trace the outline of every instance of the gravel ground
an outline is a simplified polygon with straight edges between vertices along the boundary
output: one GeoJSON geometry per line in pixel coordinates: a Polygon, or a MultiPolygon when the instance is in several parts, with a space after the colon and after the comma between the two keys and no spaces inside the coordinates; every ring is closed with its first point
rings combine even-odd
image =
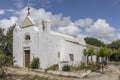
{"type": "MultiPolygon", "coordinates": [[[[12,80],[26,80],[21,78],[21,77],[25,77],[29,77],[29,78],[27,79],[27,78],[25,79],[34,80],[120,80],[120,65],[119,67],[113,66],[112,65],[107,67],[106,67],[103,73],[96,72],[92,72],[88,74],[89,75],[84,78],[79,79],[81,78],[75,78],[69,77],[59,76],[47,73],[41,72],[37,72],[31,71],[27,69],[13,68],[8,68],[9,70],[8,69],[8,74],[11,74],[14,79],[12,80]],[[31,78],[33,78],[35,75],[36,77],[36,75],[44,78],[48,78],[46,79],[30,79],[30,77],[31,76],[29,75],[34,76],[32,77],[31,78]],[[15,75],[12,75],[13,74],[15,75]]],[[[80,72],[77,74],[82,74],[80,72]]],[[[8,77],[10,77],[9,75],[8,77]]]]}

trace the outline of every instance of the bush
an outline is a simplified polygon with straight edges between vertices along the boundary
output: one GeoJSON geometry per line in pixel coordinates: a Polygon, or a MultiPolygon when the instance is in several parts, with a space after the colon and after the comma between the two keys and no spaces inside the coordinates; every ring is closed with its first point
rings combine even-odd
{"type": "Polygon", "coordinates": [[[7,66],[11,66],[13,63],[13,57],[7,56],[3,54],[0,54],[0,77],[5,77],[6,75],[7,69],[6,68],[7,66]]]}
{"type": "Polygon", "coordinates": [[[86,70],[89,70],[94,71],[100,66],[96,63],[92,62],[86,67],[86,70]]]}
{"type": "Polygon", "coordinates": [[[46,69],[47,70],[55,70],[53,71],[58,70],[58,64],[55,64],[51,66],[46,69]]]}
{"type": "Polygon", "coordinates": [[[81,63],[80,65],[74,67],[73,65],[71,68],[72,71],[76,71],[85,70],[86,66],[85,67],[85,63],[81,63]]]}
{"type": "Polygon", "coordinates": [[[70,71],[70,66],[68,65],[64,65],[62,69],[62,71],[70,71]]]}
{"type": "Polygon", "coordinates": [[[39,58],[33,58],[33,60],[29,66],[29,68],[34,69],[38,69],[40,67],[40,63],[39,58]]]}

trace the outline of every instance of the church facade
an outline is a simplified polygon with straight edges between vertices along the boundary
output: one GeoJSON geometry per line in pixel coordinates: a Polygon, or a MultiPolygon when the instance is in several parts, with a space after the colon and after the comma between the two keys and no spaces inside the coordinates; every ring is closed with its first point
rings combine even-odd
{"type": "Polygon", "coordinates": [[[30,15],[27,15],[24,21],[22,27],[16,26],[13,33],[13,55],[15,58],[15,64],[13,65],[16,65],[20,67],[26,67],[30,64],[34,57],[38,57],[40,61],[40,68],[42,69],[46,69],[46,68],[55,64],[57,64],[59,65],[59,69],[63,69],[61,68],[65,65],[63,64],[76,65],[77,65],[81,63],[82,62],[86,62],[85,56],[84,56],[83,52],[82,52],[85,47],[86,49],[86,44],[84,40],[85,39],[78,39],[71,36],[56,32],[52,31],[51,28],[50,24],[49,22],[45,20],[41,20],[41,22],[38,26],[31,18],[30,15]]]}

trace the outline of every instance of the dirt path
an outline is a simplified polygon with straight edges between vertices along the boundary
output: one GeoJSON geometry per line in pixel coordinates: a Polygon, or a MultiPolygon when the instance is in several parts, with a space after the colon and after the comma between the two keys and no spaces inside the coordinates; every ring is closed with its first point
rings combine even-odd
{"type": "Polygon", "coordinates": [[[47,73],[41,72],[39,72],[31,71],[27,69],[13,68],[7,68],[9,69],[8,73],[12,73],[20,75],[29,75],[27,74],[32,75],[36,75],[42,77],[46,77],[50,79],[51,80],[80,80],[77,78],[73,78],[60,76],[55,75],[47,73]]]}
{"type": "Polygon", "coordinates": [[[88,78],[81,78],[83,79],[77,78],[67,77],[59,76],[47,73],[41,72],[39,72],[31,71],[27,69],[13,68],[7,68],[10,70],[7,72],[20,75],[29,75],[27,74],[32,75],[36,75],[42,77],[46,77],[51,80],[119,80],[120,72],[119,68],[113,67],[115,66],[111,66],[105,69],[107,70],[103,71],[105,72],[101,74],[101,73],[92,72],[86,77],[88,78]]]}

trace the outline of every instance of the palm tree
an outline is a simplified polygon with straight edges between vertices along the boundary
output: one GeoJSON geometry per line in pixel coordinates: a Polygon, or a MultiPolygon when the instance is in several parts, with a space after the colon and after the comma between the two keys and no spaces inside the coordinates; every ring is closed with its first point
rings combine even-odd
{"type": "Polygon", "coordinates": [[[108,57],[112,55],[112,50],[107,48],[106,48],[104,52],[104,56],[106,60],[106,65],[108,62],[108,57]]]}
{"type": "Polygon", "coordinates": [[[112,50],[105,47],[101,47],[99,52],[98,55],[99,56],[101,57],[101,61],[102,73],[103,71],[104,64],[106,61],[106,65],[107,63],[108,57],[112,54],[112,50]]]}
{"type": "Polygon", "coordinates": [[[85,49],[84,48],[83,53],[87,58],[87,66],[89,63],[89,56],[91,56],[91,61],[93,61],[92,56],[95,54],[94,49],[95,48],[88,48],[90,49],[85,49]]]}
{"type": "Polygon", "coordinates": [[[91,62],[93,62],[93,58],[92,58],[94,54],[95,56],[94,48],[89,48],[88,51],[88,53],[91,57],[91,62]]]}
{"type": "Polygon", "coordinates": [[[88,51],[89,50],[85,49],[84,48],[83,53],[87,58],[87,66],[89,62],[89,58],[88,51]]]}

